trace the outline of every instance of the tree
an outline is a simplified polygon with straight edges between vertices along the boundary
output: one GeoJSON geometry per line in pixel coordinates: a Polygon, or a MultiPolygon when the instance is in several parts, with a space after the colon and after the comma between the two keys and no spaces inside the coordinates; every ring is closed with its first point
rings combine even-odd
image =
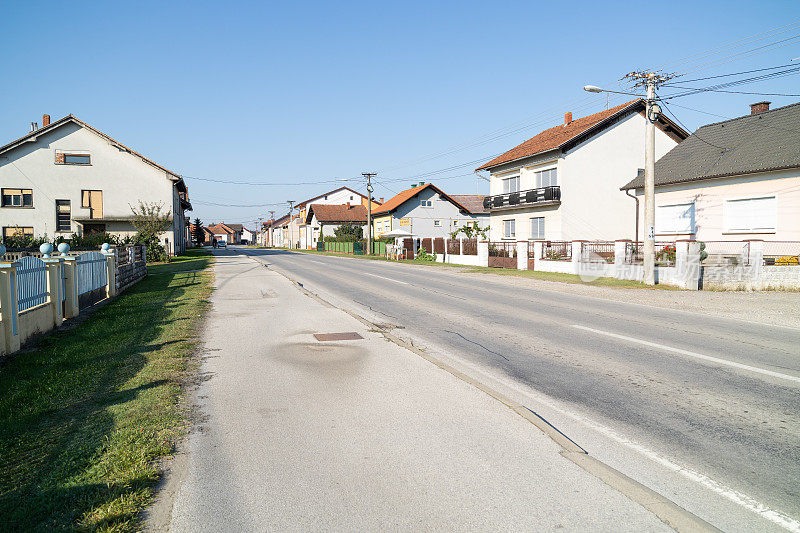
{"type": "Polygon", "coordinates": [[[466,238],[469,239],[480,237],[484,239],[488,239],[487,235],[490,228],[488,226],[481,228],[476,221],[475,225],[469,223],[457,229],[450,233],[451,238],[455,239],[458,238],[459,233],[463,233],[466,238]]]}
{"type": "Polygon", "coordinates": [[[164,213],[164,205],[160,202],[143,202],[140,200],[137,207],[130,206],[133,214],[132,224],[137,231],[136,242],[147,246],[148,250],[148,258],[158,261],[167,259],[167,253],[160,241],[160,234],[168,229],[172,223],[172,218],[169,209],[164,213]]]}
{"type": "Polygon", "coordinates": [[[197,217],[194,222],[194,228],[193,237],[196,245],[202,246],[205,240],[205,233],[203,230],[202,221],[197,217]]]}
{"type": "Polygon", "coordinates": [[[343,223],[333,231],[337,239],[344,242],[355,242],[363,239],[363,229],[361,225],[350,223],[343,223]]]}

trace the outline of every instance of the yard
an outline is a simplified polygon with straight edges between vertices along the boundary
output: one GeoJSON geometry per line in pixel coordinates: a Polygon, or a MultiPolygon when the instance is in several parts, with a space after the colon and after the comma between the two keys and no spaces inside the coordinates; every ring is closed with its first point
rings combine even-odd
{"type": "Polygon", "coordinates": [[[160,478],[156,459],[171,453],[176,439],[186,430],[186,415],[183,403],[183,385],[193,365],[192,355],[198,343],[197,330],[207,309],[213,273],[205,270],[214,259],[204,250],[193,250],[169,263],[149,266],[149,276],[72,329],[55,332],[40,339],[33,349],[20,352],[0,364],[0,530],[50,530],[83,529],[107,531],[128,531],[138,529],[138,514],[150,502],[153,484],[160,478]]]}

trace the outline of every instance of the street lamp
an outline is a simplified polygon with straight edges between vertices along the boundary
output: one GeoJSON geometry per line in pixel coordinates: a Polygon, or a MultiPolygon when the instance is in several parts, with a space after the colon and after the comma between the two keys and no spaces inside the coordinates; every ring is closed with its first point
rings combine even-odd
{"type": "MultiPolygon", "coordinates": [[[[661,111],[660,107],[655,101],[655,87],[657,79],[654,74],[650,73],[643,77],[647,92],[645,99],[646,109],[646,121],[645,178],[644,194],[645,198],[644,215],[646,230],[643,251],[644,284],[655,285],[655,209],[654,176],[655,152],[655,123],[661,111]]],[[[587,92],[596,93],[604,92],[636,96],[642,98],[640,94],[603,89],[593,85],[586,85],[582,88],[587,92]]]]}

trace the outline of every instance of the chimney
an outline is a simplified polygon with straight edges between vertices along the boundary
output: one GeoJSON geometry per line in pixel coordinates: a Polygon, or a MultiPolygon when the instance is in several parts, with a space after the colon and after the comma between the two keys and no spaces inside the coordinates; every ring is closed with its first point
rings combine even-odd
{"type": "Polygon", "coordinates": [[[38,128],[38,124],[35,122],[31,122],[30,124],[31,126],[31,130],[29,131],[33,132],[37,130],[38,128]]]}
{"type": "Polygon", "coordinates": [[[755,115],[769,110],[769,105],[770,107],[771,102],[767,101],[764,101],[756,103],[750,105],[751,111],[751,115],[755,115]]]}
{"type": "Polygon", "coordinates": [[[42,119],[42,127],[47,127],[50,123],[50,115],[48,114],[43,114],[42,119]]]}
{"type": "Polygon", "coordinates": [[[571,123],[573,119],[572,114],[572,112],[566,112],[565,115],[565,121],[564,123],[565,125],[571,123]]]}
{"type": "Polygon", "coordinates": [[[346,207],[348,210],[352,207],[351,206],[350,202],[347,202],[346,207]]]}
{"type": "Polygon", "coordinates": [[[379,203],[383,204],[384,202],[384,197],[380,197],[379,199],[379,203]]]}

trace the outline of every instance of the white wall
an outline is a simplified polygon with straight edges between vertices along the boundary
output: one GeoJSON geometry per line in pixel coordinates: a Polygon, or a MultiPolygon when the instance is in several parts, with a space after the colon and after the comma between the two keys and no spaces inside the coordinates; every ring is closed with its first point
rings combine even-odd
{"type": "MultiPolygon", "coordinates": [[[[96,134],[75,124],[69,123],[42,136],[36,141],[21,146],[0,156],[0,184],[4,187],[33,189],[33,209],[15,208],[0,208],[0,226],[32,226],[37,237],[46,234],[51,237],[81,232],[81,226],[73,221],[69,232],[55,232],[55,199],[71,200],[71,218],[89,218],[89,208],[81,208],[81,190],[103,190],[103,219],[128,218],[132,217],[131,206],[138,206],[138,201],[161,202],[174,215],[178,200],[174,185],[167,173],[143,161],[138,157],[118,149],[96,134]],[[91,154],[90,166],[55,164],[55,150],[91,154]]],[[[183,214],[178,207],[173,226],[178,235],[166,235],[172,244],[183,241],[183,214]]],[[[128,222],[107,223],[107,230],[133,234],[133,228],[128,222]]]]}
{"type": "Polygon", "coordinates": [[[459,208],[449,201],[443,198],[433,188],[427,188],[397,208],[392,214],[392,228],[410,229],[414,234],[422,238],[434,238],[438,237],[449,238],[450,233],[457,227],[463,226],[466,222],[477,221],[479,225],[484,226],[489,222],[487,215],[474,215],[467,213],[462,213],[459,208]],[[411,218],[411,227],[400,226],[399,220],[406,217],[411,218]],[[420,205],[421,200],[429,200],[433,203],[431,207],[424,207],[420,205]],[[440,221],[440,226],[435,225],[436,220],[440,221]],[[457,226],[452,223],[457,222],[457,226]]]}
{"type": "MultiPolygon", "coordinates": [[[[723,178],[657,187],[655,200],[656,206],[695,202],[696,231],[694,238],[706,241],[757,239],[772,241],[800,241],[800,169],[787,170],[736,177],[723,178]],[[723,206],[726,200],[767,196],[775,195],[777,206],[777,227],[775,233],[725,233],[724,228],[723,206]]],[[[643,191],[638,189],[637,194],[640,199],[640,226],[644,225],[644,206],[643,191]]],[[[657,239],[670,240],[677,238],[692,238],[691,234],[674,235],[657,234],[657,239]]]]}
{"type": "MultiPolygon", "coordinates": [[[[490,194],[502,194],[502,178],[520,174],[520,190],[536,189],[535,172],[556,166],[558,170],[558,184],[561,189],[561,205],[537,207],[524,206],[514,209],[491,212],[490,240],[502,240],[503,220],[514,218],[516,222],[516,240],[530,239],[530,217],[545,217],[545,240],[610,240],[633,237],[635,220],[635,202],[618,189],[636,176],[638,169],[644,167],[644,155],[646,119],[638,113],[633,113],[574,147],[564,154],[550,153],[526,161],[524,165],[491,175],[490,194]]],[[[677,143],[656,127],[656,158],[660,158],[677,143]]]]}

